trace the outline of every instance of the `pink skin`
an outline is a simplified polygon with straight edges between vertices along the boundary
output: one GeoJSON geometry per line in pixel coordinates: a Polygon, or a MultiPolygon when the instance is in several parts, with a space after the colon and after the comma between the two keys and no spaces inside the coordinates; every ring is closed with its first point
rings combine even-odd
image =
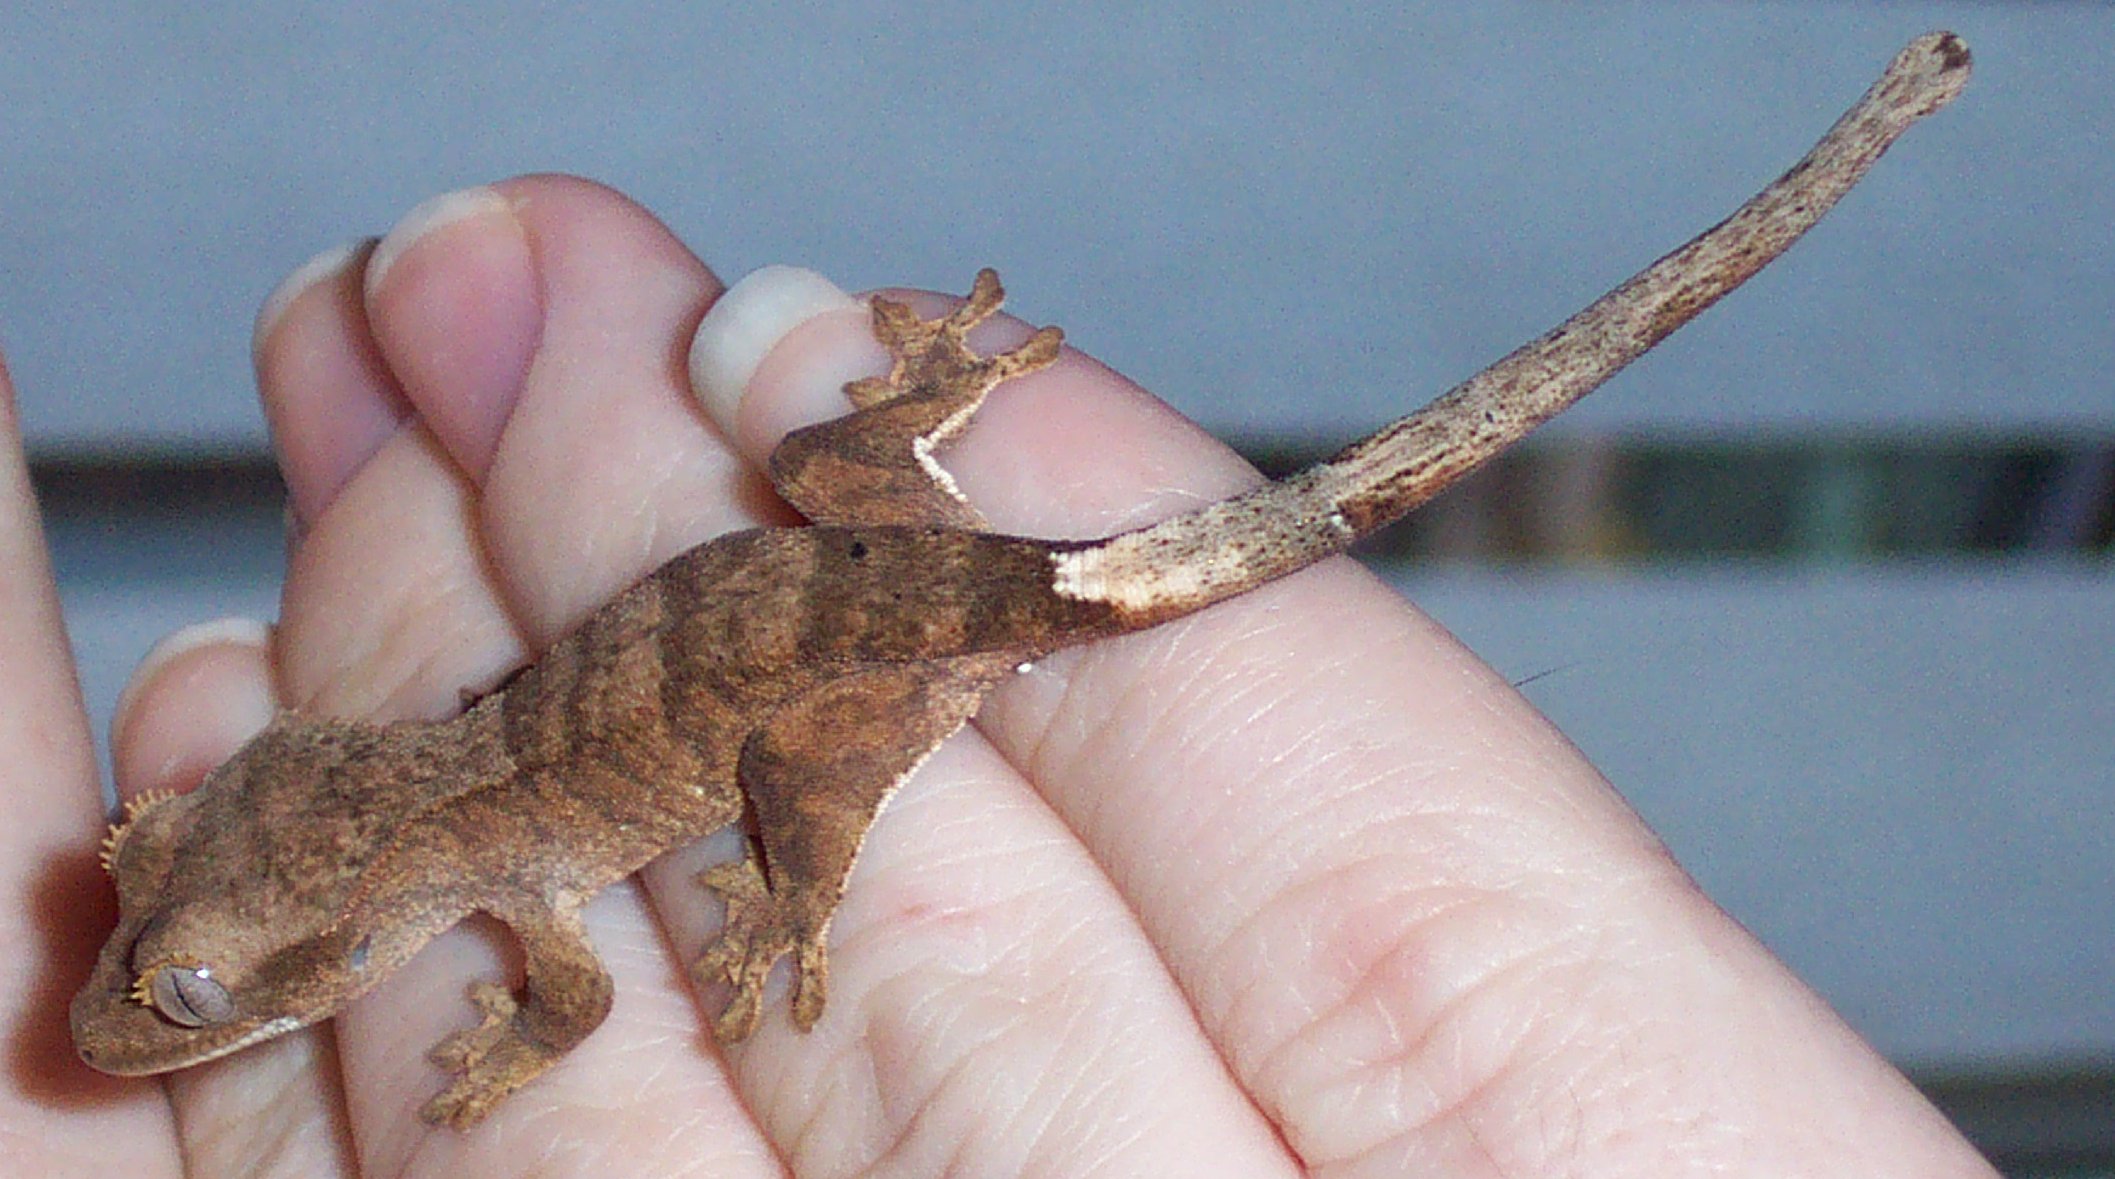
{"type": "MultiPolygon", "coordinates": [[[[1167,628],[1055,656],[1007,688],[907,786],[875,829],[834,932],[831,1008],[812,1035],[792,1033],[779,1006],[755,1038],[720,1057],[683,975],[713,917],[691,877],[705,853],[681,850],[587,910],[619,986],[614,1015],[584,1046],[468,1135],[427,1130],[414,1113],[439,1082],[422,1049],[471,1018],[464,984],[499,970],[508,952],[482,927],[451,933],[336,1023],[157,1083],[94,1080],[61,1063],[7,1074],[8,1124],[44,1124],[10,1141],[131,1176],[175,1174],[178,1147],[200,1173],[245,1173],[269,1149],[288,1173],[503,1174],[533,1158],[557,1175],[965,1170],[972,1173],[1335,1174],[1990,1174],[1918,1095],[1692,886],[1590,766],[1488,668],[1349,562],[1334,562],[1167,628]]],[[[638,206],[578,179],[533,176],[496,186],[503,199],[400,248],[379,282],[339,273],[291,295],[257,341],[264,397],[303,527],[273,648],[211,643],[153,663],[116,726],[121,791],[189,786],[276,702],[356,715],[436,716],[540,647],[622,585],[691,542],[778,514],[752,467],[785,428],[842,411],[837,387],[880,360],[856,312],[811,320],[765,358],[733,423],[710,424],[685,390],[683,351],[721,282],[638,206]]],[[[1005,530],[1084,536],[1142,523],[1253,479],[1237,460],[1115,374],[1072,352],[1051,370],[1004,388],[948,460],[973,502],[1005,530]]],[[[0,650],[32,652],[31,673],[0,678],[34,713],[0,706],[0,770],[38,817],[7,824],[14,888],[48,900],[57,881],[98,905],[36,908],[48,954],[12,957],[17,1025],[44,1054],[108,912],[92,875],[93,778],[44,580],[19,485],[0,497],[0,650]]],[[[985,328],[986,349],[1018,339],[1010,321],[985,328]]]]}

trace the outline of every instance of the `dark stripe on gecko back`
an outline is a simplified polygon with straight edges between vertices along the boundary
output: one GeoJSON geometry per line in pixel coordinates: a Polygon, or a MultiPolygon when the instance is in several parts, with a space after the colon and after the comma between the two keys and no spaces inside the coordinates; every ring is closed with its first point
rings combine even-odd
{"type": "Polygon", "coordinates": [[[829,589],[808,599],[802,648],[814,657],[861,662],[935,658],[974,653],[1015,652],[1027,657],[1109,632],[1115,612],[1101,603],[1064,599],[1053,593],[1049,542],[936,528],[886,526],[858,528],[811,528],[802,534],[811,544],[818,584],[829,589]]]}

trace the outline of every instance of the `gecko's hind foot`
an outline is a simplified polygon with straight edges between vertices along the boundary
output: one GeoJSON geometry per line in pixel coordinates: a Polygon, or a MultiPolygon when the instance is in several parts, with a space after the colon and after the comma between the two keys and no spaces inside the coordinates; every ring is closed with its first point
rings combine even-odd
{"type": "Polygon", "coordinates": [[[986,526],[936,456],[969,422],[992,389],[1003,382],[1044,369],[1060,357],[1062,331],[1044,326],[1013,350],[983,357],[968,345],[968,332],[997,311],[1004,297],[995,272],[982,271],[967,303],[946,315],[927,321],[906,304],[878,296],[870,301],[872,332],[892,358],[888,374],[849,382],[842,388],[857,413],[794,430],[773,450],[768,464],[774,486],[785,500],[816,524],[905,524],[979,530],[986,526]]]}
{"type": "Polygon", "coordinates": [[[754,861],[746,858],[712,867],[699,875],[699,882],[725,900],[726,922],[691,968],[694,980],[702,989],[711,984],[725,984],[732,990],[726,1006],[714,1022],[715,1037],[723,1044],[737,1042],[752,1034],[760,1021],[766,980],[778,959],[793,953],[796,967],[792,1013],[795,1026],[803,1032],[810,1030],[821,1015],[826,999],[827,966],[822,945],[822,930],[803,920],[781,898],[772,894],[754,861]]]}
{"type": "Polygon", "coordinates": [[[1063,339],[1062,329],[1052,326],[1040,327],[1023,344],[1006,352],[981,357],[968,346],[967,333],[994,315],[1004,303],[1004,292],[996,272],[988,268],[979,271],[967,301],[949,314],[930,320],[922,319],[905,303],[878,297],[871,300],[872,332],[893,358],[892,370],[888,375],[849,382],[844,389],[856,408],[867,408],[905,397],[979,399],[998,383],[1043,369],[1057,359],[1063,339]]]}
{"type": "Polygon", "coordinates": [[[946,315],[929,321],[920,317],[905,302],[879,297],[871,299],[874,335],[891,353],[900,357],[923,349],[936,339],[948,338],[961,345],[968,332],[988,319],[1003,306],[1005,294],[996,270],[988,267],[979,270],[964,303],[946,315]]]}

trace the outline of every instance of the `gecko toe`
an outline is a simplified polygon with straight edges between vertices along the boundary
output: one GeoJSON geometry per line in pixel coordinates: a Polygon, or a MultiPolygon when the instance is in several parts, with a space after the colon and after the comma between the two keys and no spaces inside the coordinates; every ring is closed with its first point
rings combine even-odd
{"type": "Polygon", "coordinates": [[[792,1012],[793,1021],[797,1029],[805,1033],[811,1031],[820,1018],[826,1005],[828,972],[824,945],[820,937],[803,941],[797,948],[797,965],[792,1012]]]}
{"type": "Polygon", "coordinates": [[[427,1054],[429,1061],[446,1072],[460,1076],[472,1072],[478,1065],[507,1034],[519,1006],[508,988],[487,981],[472,983],[468,995],[480,1011],[480,1022],[474,1026],[452,1033],[434,1046],[427,1054]]]}
{"type": "Polygon", "coordinates": [[[771,970],[780,959],[793,954],[797,965],[792,1013],[796,1028],[806,1032],[819,1020],[825,1003],[827,969],[819,923],[804,919],[781,898],[771,893],[754,861],[747,858],[713,867],[700,874],[700,883],[723,898],[727,906],[725,923],[693,964],[692,975],[700,990],[724,984],[731,990],[725,1007],[714,1021],[715,1035],[722,1044],[736,1043],[753,1034],[761,1019],[765,989],[771,970]]]}

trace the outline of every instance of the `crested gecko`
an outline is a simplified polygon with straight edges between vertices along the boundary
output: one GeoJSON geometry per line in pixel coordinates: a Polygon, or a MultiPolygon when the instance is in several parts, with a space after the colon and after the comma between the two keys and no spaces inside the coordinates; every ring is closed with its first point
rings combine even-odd
{"type": "Polygon", "coordinates": [[[713,1026],[724,1043],[756,1028],[771,967],[792,958],[791,1021],[807,1031],[825,1010],[827,930],[868,827],[896,786],[975,713],[986,692],[1044,653],[1187,615],[1334,554],[1406,513],[1585,394],[1764,266],[1818,220],[1913,122],[1949,102],[1967,81],[1970,54],[1958,37],[1936,32],[1913,42],[1807,156],[1733,215],[1430,405],[1290,478],[1136,531],[1085,542],[993,535],[933,457],[996,386],[1054,361],[1062,335],[1045,326],[1012,352],[980,357],[965,336],[1003,302],[997,275],[985,269],[959,310],[930,321],[883,297],[871,301],[873,331],[893,359],[889,374],[846,385],[852,414],[790,434],[769,457],[772,484],[812,525],[738,531],[686,551],[621,594],[505,683],[448,722],[384,724],[284,713],[186,795],[137,798],[107,836],[103,858],[119,892],[120,920],[71,1008],[81,1058],[107,1073],[148,1075],[204,1062],[335,1014],[472,911],[506,924],[526,951],[523,989],[479,981],[469,995],[482,1018],[430,1052],[451,1081],[422,1111],[427,1121],[467,1127],[578,1044],[608,1013],[612,985],[577,916],[584,900],[664,852],[746,818],[754,825],[749,853],[700,877],[726,904],[725,923],[692,970],[732,994],[713,1026]]]}

